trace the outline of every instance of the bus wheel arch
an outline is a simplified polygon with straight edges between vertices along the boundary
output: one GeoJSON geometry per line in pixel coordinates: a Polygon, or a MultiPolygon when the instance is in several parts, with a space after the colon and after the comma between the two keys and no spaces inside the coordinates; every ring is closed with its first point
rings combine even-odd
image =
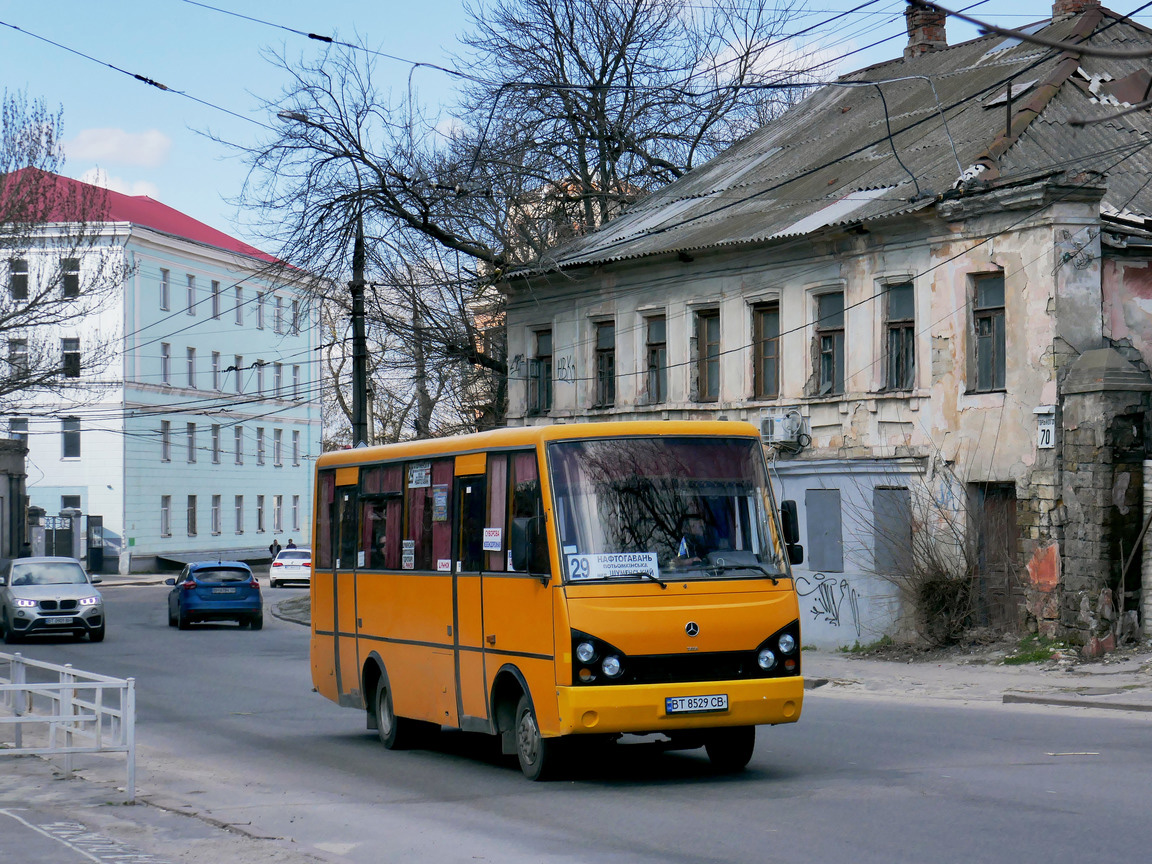
{"type": "Polygon", "coordinates": [[[515,728],[517,707],[522,696],[526,695],[531,699],[530,691],[525,678],[519,669],[513,665],[507,664],[499,669],[493,681],[491,699],[492,713],[495,729],[501,740],[501,747],[503,755],[513,755],[517,753],[515,728]]]}
{"type": "Polygon", "coordinates": [[[361,693],[367,710],[367,728],[372,731],[378,731],[378,723],[376,701],[375,695],[382,680],[387,684],[387,675],[383,661],[376,651],[372,651],[364,664],[361,675],[361,693]]]}

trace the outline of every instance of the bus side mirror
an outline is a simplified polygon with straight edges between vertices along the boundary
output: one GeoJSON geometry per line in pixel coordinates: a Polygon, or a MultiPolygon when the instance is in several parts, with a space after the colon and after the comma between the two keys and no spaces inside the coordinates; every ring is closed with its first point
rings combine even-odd
{"type": "Polygon", "coordinates": [[[547,545],[543,531],[544,517],[517,517],[512,520],[510,546],[512,569],[518,571],[526,571],[541,578],[543,585],[548,583],[550,575],[550,565],[548,560],[547,545]]]}
{"type": "Polygon", "coordinates": [[[803,563],[804,559],[804,547],[797,543],[786,545],[790,565],[798,565],[803,563]]]}
{"type": "Polygon", "coordinates": [[[796,502],[793,500],[783,500],[780,506],[780,513],[782,524],[783,536],[785,543],[790,546],[797,543],[799,539],[797,512],[796,502]]]}

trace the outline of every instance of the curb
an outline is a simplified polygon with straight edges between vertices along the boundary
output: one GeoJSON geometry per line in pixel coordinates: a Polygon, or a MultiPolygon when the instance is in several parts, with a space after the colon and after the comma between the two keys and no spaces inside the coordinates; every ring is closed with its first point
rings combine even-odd
{"type": "Polygon", "coordinates": [[[1152,712],[1152,704],[1146,703],[1129,703],[1096,701],[1084,698],[1033,696],[1005,693],[1002,700],[1004,704],[1024,704],[1047,705],[1069,707],[1094,708],[1142,712],[1152,712]]]}

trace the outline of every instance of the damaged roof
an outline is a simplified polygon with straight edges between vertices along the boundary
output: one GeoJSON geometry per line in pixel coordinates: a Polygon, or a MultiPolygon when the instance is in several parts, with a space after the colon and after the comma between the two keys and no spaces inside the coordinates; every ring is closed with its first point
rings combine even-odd
{"type": "MultiPolygon", "coordinates": [[[[940,195],[956,188],[976,192],[988,181],[1002,183],[1051,171],[1096,171],[1108,177],[1103,211],[1141,221],[1152,212],[1152,122],[1146,109],[1119,117],[1125,106],[1150,98],[1152,58],[1122,59],[1092,57],[989,34],[954,46],[861,69],[822,87],[792,109],[710,161],[642,200],[599,230],[561,247],[540,269],[563,268],[799,236],[830,227],[865,223],[934,206],[940,195]],[[1074,127],[1071,120],[1109,116],[1108,122],[1074,127]],[[1011,124],[1008,120],[1008,86],[1011,90],[1011,124]]],[[[1097,5],[1077,15],[1038,23],[1024,30],[1049,38],[1113,49],[1152,48],[1152,31],[1097,5]]]]}

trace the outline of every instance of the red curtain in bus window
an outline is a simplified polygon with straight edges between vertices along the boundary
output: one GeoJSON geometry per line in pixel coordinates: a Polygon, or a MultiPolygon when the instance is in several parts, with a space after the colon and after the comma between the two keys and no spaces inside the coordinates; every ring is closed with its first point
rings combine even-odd
{"type": "Polygon", "coordinates": [[[335,498],[335,471],[323,471],[319,473],[317,488],[317,495],[319,499],[316,506],[317,514],[317,524],[314,541],[316,566],[320,568],[332,568],[332,508],[335,498]]]}
{"type": "Polygon", "coordinates": [[[361,566],[372,568],[383,568],[383,561],[379,553],[384,548],[382,542],[385,520],[384,502],[381,498],[373,498],[382,491],[382,483],[383,467],[362,468],[360,472],[361,511],[358,556],[362,561],[361,566]],[[377,543],[377,537],[381,538],[381,542],[377,543]]]}
{"type": "Polygon", "coordinates": [[[431,569],[439,569],[439,561],[450,561],[452,556],[451,547],[451,491],[454,478],[454,459],[434,461],[432,469],[432,542],[431,569]]]}
{"type": "MultiPolygon", "coordinates": [[[[506,550],[509,539],[506,514],[507,508],[507,488],[508,460],[506,454],[490,454],[488,461],[488,506],[485,527],[502,528],[502,544],[506,550]]],[[[486,560],[485,567],[488,571],[503,572],[506,568],[506,553],[503,549],[498,552],[490,551],[485,554],[486,560]]]]}
{"type": "Polygon", "coordinates": [[[403,506],[404,470],[402,465],[389,465],[384,468],[381,491],[388,495],[385,506],[384,547],[384,566],[390,569],[400,569],[402,561],[401,541],[403,525],[403,506]]]}

